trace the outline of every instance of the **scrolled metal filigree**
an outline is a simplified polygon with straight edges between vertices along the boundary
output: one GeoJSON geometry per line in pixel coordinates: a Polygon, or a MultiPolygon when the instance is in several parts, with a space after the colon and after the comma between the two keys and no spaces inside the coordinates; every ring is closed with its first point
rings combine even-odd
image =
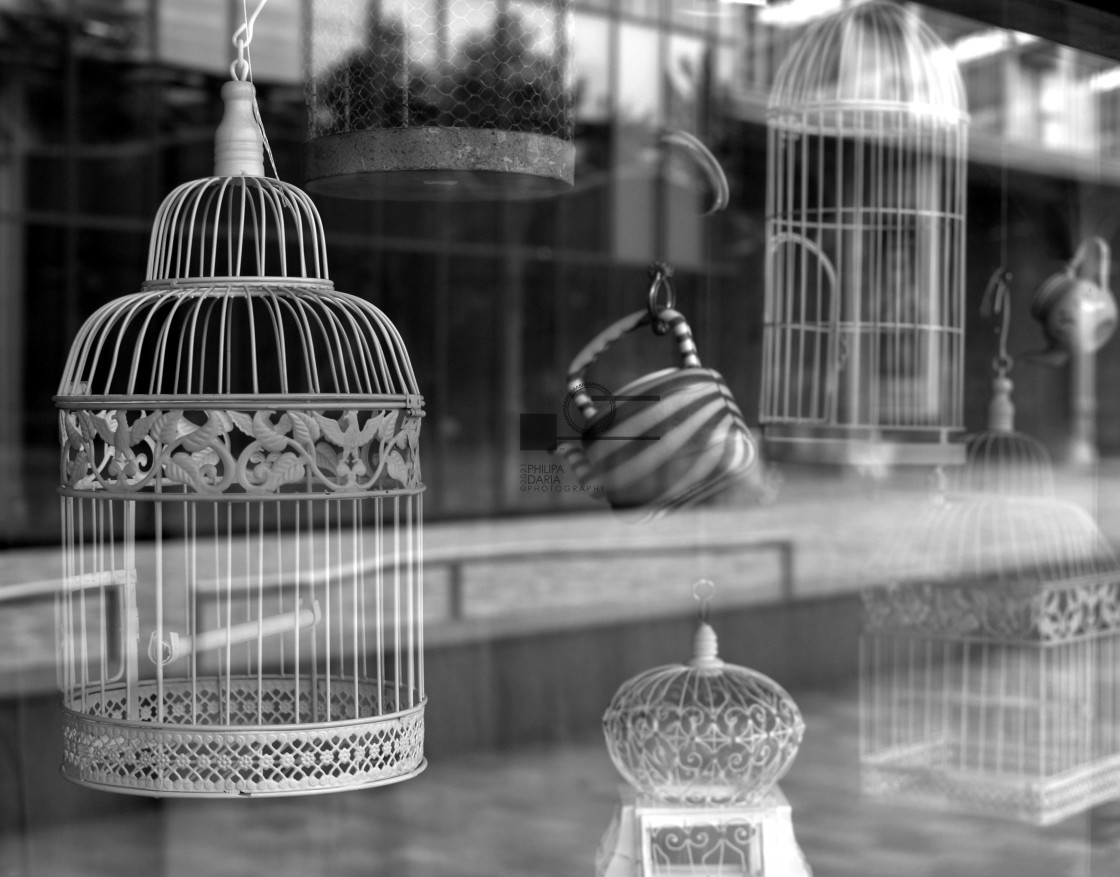
{"type": "Polygon", "coordinates": [[[209,495],[231,492],[274,494],[301,485],[305,492],[375,492],[419,489],[422,485],[419,456],[420,416],[400,407],[380,410],[247,410],[209,408],[201,410],[63,410],[60,414],[65,487],[77,491],[100,490],[118,493],[136,493],[169,489],[209,495]]]}

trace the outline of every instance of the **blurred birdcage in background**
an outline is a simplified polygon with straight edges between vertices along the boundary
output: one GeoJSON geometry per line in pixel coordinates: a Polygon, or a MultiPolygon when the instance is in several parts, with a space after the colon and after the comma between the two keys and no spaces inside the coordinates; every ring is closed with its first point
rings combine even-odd
{"type": "Polygon", "coordinates": [[[811,461],[934,464],[962,462],[962,451],[950,438],[963,426],[964,241],[968,119],[961,76],[951,53],[910,7],[877,1],[853,5],[810,26],[779,66],[768,104],[767,254],[761,419],[770,457],[811,461]]]}
{"type": "Polygon", "coordinates": [[[305,77],[309,125],[305,157],[306,186],[315,193],[361,198],[493,197],[499,195],[534,195],[564,190],[574,180],[572,87],[569,62],[571,15],[568,0],[399,0],[386,4],[361,0],[311,0],[305,77]]]}
{"type": "Polygon", "coordinates": [[[969,440],[967,463],[950,474],[948,493],[930,501],[905,538],[893,539],[879,570],[887,584],[866,590],[861,655],[861,756],[864,789],[873,794],[910,796],[959,808],[1044,824],[1057,822],[1120,794],[1120,566],[1092,517],[1080,506],[1057,497],[1046,449],[1014,429],[1010,406],[1010,380],[997,374],[990,428],[969,440]]]}
{"type": "Polygon", "coordinates": [[[365,300],[335,290],[329,278],[322,224],[312,201],[297,188],[265,176],[251,82],[230,82],[222,89],[227,113],[217,132],[215,176],[183,184],[164,200],[152,229],[146,280],[140,292],[111,301],[86,320],[72,346],[56,401],[60,410],[64,588],[59,603],[60,676],[65,727],[64,775],[78,783],[109,790],[152,795],[245,795],[310,793],[375,785],[407,778],[423,769],[422,494],[418,436],[423,403],[402,338],[384,314],[365,300]]]}

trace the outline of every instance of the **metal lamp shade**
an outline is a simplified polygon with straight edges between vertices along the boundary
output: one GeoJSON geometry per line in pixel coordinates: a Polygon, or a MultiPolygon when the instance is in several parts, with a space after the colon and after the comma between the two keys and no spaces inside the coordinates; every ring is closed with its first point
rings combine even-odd
{"type": "Polygon", "coordinates": [[[306,85],[309,125],[305,156],[305,184],[310,191],[339,197],[419,199],[439,197],[482,198],[514,195],[531,196],[562,191],[573,183],[575,157],[569,59],[569,0],[404,0],[371,4],[356,0],[343,3],[312,0],[310,8],[306,85]]]}

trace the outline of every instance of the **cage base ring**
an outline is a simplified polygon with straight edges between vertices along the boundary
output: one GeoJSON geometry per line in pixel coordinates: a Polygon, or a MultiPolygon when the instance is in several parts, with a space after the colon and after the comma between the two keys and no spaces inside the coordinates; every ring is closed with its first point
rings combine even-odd
{"type": "MultiPolygon", "coordinates": [[[[301,795],[371,787],[402,781],[423,772],[424,700],[398,711],[353,719],[292,723],[284,713],[295,701],[295,682],[290,679],[265,679],[278,706],[270,714],[277,724],[247,723],[256,713],[246,692],[257,691],[257,676],[230,679],[233,707],[244,724],[213,722],[215,704],[220,705],[226,694],[213,679],[165,683],[164,722],[123,717],[124,687],[119,685],[87,692],[82,711],[63,706],[64,746],[62,776],[76,784],[103,790],[158,797],[243,797],[301,795]]],[[[352,710],[354,682],[332,679],[331,714],[343,714],[352,710]]],[[[137,692],[142,716],[157,708],[155,681],[140,682],[137,692]]],[[[363,710],[376,701],[378,685],[374,682],[361,682],[358,697],[363,710]]],[[[310,693],[300,691],[300,710],[312,710],[310,693]]],[[[321,680],[319,699],[326,706],[321,680]]],[[[383,695],[394,688],[385,685],[383,695]]]]}

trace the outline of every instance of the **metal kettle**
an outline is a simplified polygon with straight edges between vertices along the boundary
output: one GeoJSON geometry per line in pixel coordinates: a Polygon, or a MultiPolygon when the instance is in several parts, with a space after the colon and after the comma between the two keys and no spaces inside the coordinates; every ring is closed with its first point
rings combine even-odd
{"type": "Polygon", "coordinates": [[[1110,251],[1108,244],[1099,237],[1093,237],[1082,244],[1063,271],[1055,273],[1040,286],[1031,307],[1032,316],[1040,323],[1048,343],[1047,349],[1031,356],[1035,361],[1061,366],[1073,355],[1096,353],[1111,337],[1117,328],[1118,312],[1116,300],[1108,287],[1110,251]],[[1098,249],[1097,280],[1093,280],[1079,273],[1091,245],[1098,249]]]}

